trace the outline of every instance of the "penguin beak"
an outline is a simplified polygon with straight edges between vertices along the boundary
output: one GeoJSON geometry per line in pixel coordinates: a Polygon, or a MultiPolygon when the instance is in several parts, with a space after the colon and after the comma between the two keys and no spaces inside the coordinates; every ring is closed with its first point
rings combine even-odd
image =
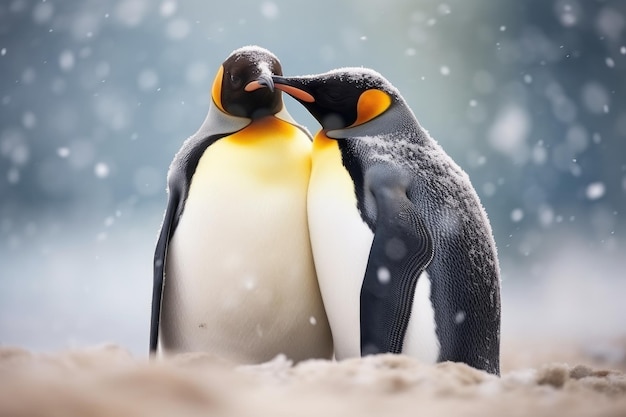
{"type": "Polygon", "coordinates": [[[274,82],[272,78],[272,75],[264,72],[259,75],[259,76],[256,80],[252,81],[245,86],[245,91],[250,92],[265,87],[269,88],[271,92],[274,92],[275,87],[274,82]]]}
{"type": "Polygon", "coordinates": [[[310,103],[315,102],[315,98],[311,94],[304,90],[304,86],[299,82],[293,79],[277,76],[272,76],[273,82],[276,88],[277,89],[281,90],[295,98],[303,102],[310,103]]]}
{"type": "Polygon", "coordinates": [[[259,76],[259,77],[257,81],[260,85],[269,88],[273,93],[275,86],[275,85],[271,74],[263,73],[259,76]]]}

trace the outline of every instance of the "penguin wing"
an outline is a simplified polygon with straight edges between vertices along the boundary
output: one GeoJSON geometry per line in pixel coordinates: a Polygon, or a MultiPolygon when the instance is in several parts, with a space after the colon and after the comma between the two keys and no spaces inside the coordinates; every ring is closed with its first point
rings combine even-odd
{"type": "Polygon", "coordinates": [[[398,169],[387,166],[376,165],[367,169],[365,174],[366,200],[375,207],[376,217],[374,237],[360,294],[361,355],[386,352],[400,353],[410,316],[417,279],[433,258],[433,244],[432,239],[419,214],[416,206],[407,196],[409,177],[398,169]]]}
{"type": "Polygon", "coordinates": [[[151,317],[150,338],[150,353],[154,354],[157,348],[160,316],[165,270],[165,263],[169,241],[173,233],[176,215],[180,204],[179,193],[170,190],[167,206],[163,221],[157,242],[154,257],[153,287],[151,317]]]}
{"type": "Polygon", "coordinates": [[[207,135],[208,129],[202,129],[186,141],[173,160],[168,173],[168,202],[155,250],[153,268],[153,288],[151,314],[150,337],[149,351],[153,355],[157,349],[163,289],[165,282],[165,272],[169,242],[174,233],[185,204],[192,178],[200,159],[207,148],[221,138],[228,135],[224,133],[218,133],[207,135]]]}

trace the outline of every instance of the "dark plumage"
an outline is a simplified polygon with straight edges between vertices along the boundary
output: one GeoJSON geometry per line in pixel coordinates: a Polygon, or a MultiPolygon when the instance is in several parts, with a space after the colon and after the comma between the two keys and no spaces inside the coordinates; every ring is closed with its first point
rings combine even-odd
{"type": "Polygon", "coordinates": [[[487,216],[467,175],[420,125],[405,101],[394,87],[376,71],[360,68],[345,68],[318,75],[299,77],[274,77],[276,88],[282,88],[300,101],[322,125],[322,134],[338,141],[342,161],[353,182],[360,216],[375,235],[361,292],[361,354],[383,351],[401,352],[415,284],[422,271],[427,271],[431,282],[431,300],[434,308],[437,336],[440,346],[439,361],[459,361],[495,374],[499,373],[500,295],[499,269],[495,244],[487,216]],[[392,272],[389,283],[380,283],[376,276],[381,266],[392,272]],[[397,257],[389,253],[389,239],[399,241],[397,257]],[[366,97],[363,93],[372,89],[380,92],[366,97]]]}

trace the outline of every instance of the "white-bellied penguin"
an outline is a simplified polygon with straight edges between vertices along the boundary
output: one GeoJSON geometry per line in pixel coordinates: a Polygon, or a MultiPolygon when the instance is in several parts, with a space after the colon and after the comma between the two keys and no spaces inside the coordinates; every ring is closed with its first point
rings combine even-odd
{"type": "Polygon", "coordinates": [[[311,358],[328,358],[332,356],[332,339],[316,277],[309,237],[306,207],[307,189],[310,175],[312,140],[306,129],[296,124],[284,107],[280,91],[274,90],[271,75],[283,73],[278,58],[263,48],[250,46],[235,50],[220,67],[213,83],[208,114],[200,129],[184,143],[172,162],[168,175],[168,202],[155,254],[150,345],[150,352],[180,352],[203,351],[240,363],[257,363],[269,360],[281,353],[296,361],[311,358]]]}
{"type": "Polygon", "coordinates": [[[496,247],[485,211],[466,174],[423,129],[395,87],[375,71],[362,68],[345,68],[318,75],[298,77],[273,77],[275,85],[301,102],[323,127],[314,139],[312,171],[308,195],[309,226],[319,283],[334,339],[335,355],[339,358],[382,352],[403,353],[431,361],[458,361],[495,374],[499,374],[500,282],[496,247]]]}

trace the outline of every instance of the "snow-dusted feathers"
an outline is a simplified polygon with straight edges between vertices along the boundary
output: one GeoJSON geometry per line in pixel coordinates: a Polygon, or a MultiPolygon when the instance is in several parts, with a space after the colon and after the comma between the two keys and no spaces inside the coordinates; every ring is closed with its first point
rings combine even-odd
{"type": "MultiPolygon", "coordinates": [[[[364,275],[345,278],[362,280],[360,299],[361,325],[361,353],[386,351],[395,352],[402,351],[404,338],[407,352],[417,348],[416,339],[427,335],[415,325],[416,315],[413,301],[423,270],[427,272],[430,284],[430,300],[414,300],[433,307],[437,341],[416,349],[423,353],[438,351],[438,361],[460,361],[492,373],[499,373],[500,283],[496,247],[485,211],[467,175],[419,124],[415,116],[397,89],[376,71],[362,68],[342,68],[321,74],[297,77],[275,77],[275,85],[294,95],[322,125],[322,132],[314,138],[335,142],[341,157],[341,164],[350,176],[357,205],[355,212],[374,234],[364,275]],[[368,93],[376,89],[381,93],[368,93]]],[[[326,279],[320,278],[323,294],[334,290],[324,288],[326,279]]],[[[353,299],[354,294],[345,294],[345,300],[353,299]]],[[[335,318],[332,313],[329,317],[332,327],[335,318]]],[[[313,167],[316,160],[314,143],[313,167]]],[[[325,186],[333,187],[332,180],[325,186]]]]}
{"type": "Polygon", "coordinates": [[[275,61],[280,62],[276,55],[270,51],[262,47],[255,45],[247,45],[234,50],[229,56],[228,58],[235,57],[236,55],[236,61],[242,59],[246,59],[252,62],[263,62],[268,56],[275,60],[275,61]]]}

